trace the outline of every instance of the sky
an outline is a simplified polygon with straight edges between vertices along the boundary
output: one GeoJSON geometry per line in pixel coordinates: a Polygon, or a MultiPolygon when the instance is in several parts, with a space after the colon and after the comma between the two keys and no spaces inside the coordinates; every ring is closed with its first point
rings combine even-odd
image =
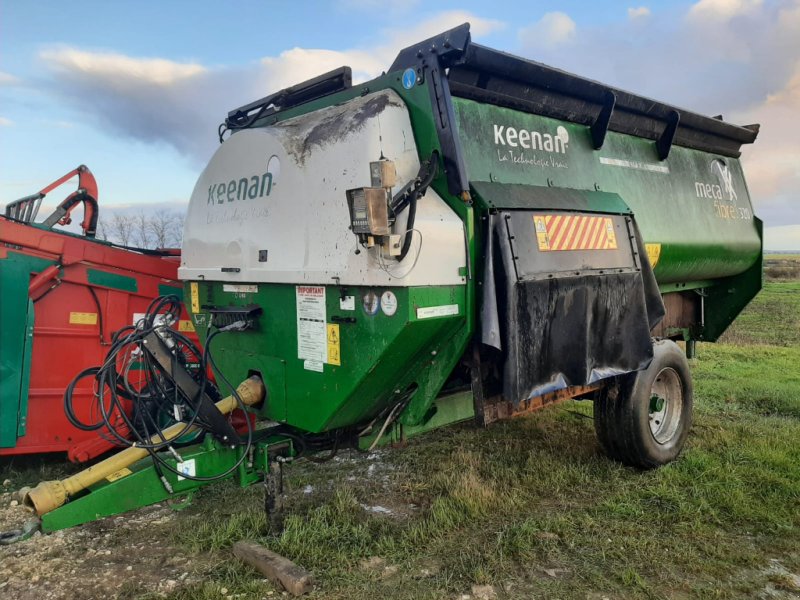
{"type": "Polygon", "coordinates": [[[53,1],[1,0],[0,5],[0,205],[33,192],[79,164],[87,164],[98,179],[101,206],[181,206],[186,204],[199,174],[218,145],[217,127],[230,109],[342,65],[351,65],[356,81],[371,79],[389,66],[401,48],[468,20],[475,41],[703,114],[719,115],[736,124],[761,123],[761,132],[755,145],[744,147],[742,159],[756,214],[765,221],[765,248],[800,251],[800,0],[584,1],[543,2],[524,0],[502,2],[397,0],[191,1],[53,1]]]}

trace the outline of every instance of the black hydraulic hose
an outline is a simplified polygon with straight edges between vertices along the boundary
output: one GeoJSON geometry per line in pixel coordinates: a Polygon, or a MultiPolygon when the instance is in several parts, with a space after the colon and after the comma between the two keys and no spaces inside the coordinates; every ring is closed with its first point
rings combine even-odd
{"type": "Polygon", "coordinates": [[[411,194],[409,202],[408,214],[406,226],[406,231],[401,250],[400,255],[395,258],[400,262],[405,258],[410,250],[415,221],[418,200],[427,190],[438,172],[438,152],[434,151],[429,159],[425,168],[427,172],[424,179],[420,181],[411,194]]]}
{"type": "Polygon", "coordinates": [[[411,246],[412,236],[414,228],[418,197],[416,192],[412,195],[408,209],[408,213],[405,236],[400,254],[397,258],[398,262],[401,262],[407,255],[411,246]]]}

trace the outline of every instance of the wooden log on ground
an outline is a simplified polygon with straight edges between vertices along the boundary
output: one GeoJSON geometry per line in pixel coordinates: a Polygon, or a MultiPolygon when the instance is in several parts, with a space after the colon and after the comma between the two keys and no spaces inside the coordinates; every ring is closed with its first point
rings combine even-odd
{"type": "Polygon", "coordinates": [[[313,590],[313,579],[310,573],[290,560],[269,550],[263,546],[252,542],[240,541],[233,544],[233,554],[238,558],[264,575],[273,582],[280,585],[296,597],[313,590]]]}

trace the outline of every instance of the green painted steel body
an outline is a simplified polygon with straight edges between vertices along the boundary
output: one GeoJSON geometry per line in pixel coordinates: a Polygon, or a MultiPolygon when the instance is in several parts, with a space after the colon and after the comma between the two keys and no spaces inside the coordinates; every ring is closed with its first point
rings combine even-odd
{"type": "MultiPolygon", "coordinates": [[[[433,399],[458,358],[465,338],[466,302],[464,286],[395,288],[398,307],[395,315],[388,317],[381,310],[370,316],[361,304],[361,297],[370,292],[380,295],[381,289],[347,287],[346,294],[358,297],[355,311],[341,311],[339,288],[330,285],[326,294],[328,321],[339,321],[341,365],[323,364],[321,373],[305,369],[303,360],[297,358],[297,326],[295,314],[295,285],[259,285],[257,294],[224,292],[222,283],[202,283],[198,285],[201,305],[245,306],[254,303],[265,308],[253,331],[222,333],[213,341],[211,350],[220,369],[230,381],[240,381],[255,373],[261,374],[267,388],[267,397],[261,416],[317,433],[361,422],[389,405],[414,382],[420,387],[414,398],[426,398],[410,405],[406,417],[412,422],[421,421],[433,399]],[[418,319],[415,309],[441,305],[458,305],[458,315],[418,319]],[[342,322],[349,317],[356,322],[342,322]]],[[[204,342],[208,316],[202,312],[194,316],[197,331],[204,342]]]]}
{"type": "Polygon", "coordinates": [[[677,146],[673,147],[667,160],[659,160],[654,142],[609,131],[602,149],[594,151],[588,127],[464,99],[456,98],[454,104],[470,180],[585,190],[601,190],[618,194],[632,210],[646,243],[661,243],[661,254],[654,271],[660,284],[688,283],[737,275],[755,264],[761,253],[761,238],[754,219],[749,196],[739,160],[677,146]],[[568,141],[565,152],[550,152],[522,147],[518,139],[507,140],[509,126],[518,133],[522,131],[556,134],[560,127],[568,133],[568,141]],[[713,165],[720,160],[729,170],[735,200],[720,185],[713,165]],[[698,197],[698,183],[704,195],[710,187],[710,198],[698,197]],[[496,126],[505,128],[499,136],[495,136],[496,126]],[[718,192],[723,198],[713,197],[718,192]]]}
{"type": "Polygon", "coordinates": [[[45,259],[9,251],[0,270],[0,312],[3,316],[3,323],[0,327],[0,416],[0,448],[15,447],[18,438],[25,435],[28,410],[28,400],[33,339],[34,317],[33,303],[28,294],[28,287],[31,273],[41,271],[55,263],[45,259]]]}
{"type": "MultiPolygon", "coordinates": [[[[42,516],[41,530],[46,533],[75,526],[102,518],[119,514],[166,500],[179,500],[191,495],[195,490],[208,484],[209,482],[178,478],[175,474],[165,469],[163,474],[173,491],[167,491],[153,466],[153,461],[148,457],[121,472],[112,481],[104,480],[62,506],[42,516]]],[[[242,456],[243,448],[232,449],[218,444],[207,434],[202,443],[178,449],[184,462],[194,461],[196,477],[211,477],[225,472],[234,467],[242,456]]],[[[273,447],[291,448],[290,442],[284,438],[273,437],[253,445],[253,452],[240,463],[225,479],[235,478],[241,487],[246,487],[262,480],[265,473],[269,472],[269,460],[273,447]]],[[[164,458],[175,469],[176,460],[169,455],[164,458]]]]}
{"type": "MultiPolygon", "coordinates": [[[[610,132],[601,151],[592,149],[588,127],[453,97],[459,136],[470,182],[519,184],[531,192],[513,208],[530,209],[537,190],[559,189],[593,194],[590,204],[602,212],[633,213],[646,242],[660,245],[660,257],[654,269],[662,292],[697,289],[706,296],[704,324],[683,334],[688,339],[715,340],[760,288],[761,231],[759,221],[753,215],[739,160],[674,146],[667,160],[659,161],[653,141],[610,132]],[[495,148],[494,124],[529,131],[567,132],[570,148],[562,154],[526,152],[520,147],[495,148]],[[715,160],[727,167],[738,201],[697,197],[698,191],[720,194],[712,167],[715,160]]],[[[265,416],[315,433],[357,423],[377,414],[413,382],[420,388],[400,420],[405,426],[422,426],[434,415],[434,400],[464,352],[474,332],[477,312],[476,285],[482,276],[483,234],[476,225],[489,211],[505,205],[509,198],[484,198],[473,189],[474,203],[449,193],[443,167],[431,185],[464,224],[468,252],[467,285],[457,289],[395,288],[404,318],[367,317],[357,306],[356,324],[340,323],[342,366],[325,365],[323,374],[306,370],[297,355],[294,285],[259,285],[259,293],[225,297],[220,282],[199,282],[202,305],[212,293],[214,305],[258,303],[265,309],[256,331],[224,335],[214,342],[222,370],[230,380],[241,380],[255,370],[262,373],[270,391],[265,416]],[[409,308],[422,293],[453,294],[459,306],[459,315],[422,324],[410,318],[409,308]]],[[[257,126],[269,125],[385,89],[392,89],[407,105],[420,161],[441,150],[427,81],[407,90],[401,86],[401,73],[390,73],[367,83],[263,118],[257,126]]],[[[340,287],[316,281],[327,288],[328,315],[349,316],[338,311],[340,287]]],[[[202,339],[205,315],[193,315],[202,339]]],[[[576,205],[553,205],[549,210],[575,210],[576,205]]],[[[346,289],[357,296],[366,290],[346,289]]]]}

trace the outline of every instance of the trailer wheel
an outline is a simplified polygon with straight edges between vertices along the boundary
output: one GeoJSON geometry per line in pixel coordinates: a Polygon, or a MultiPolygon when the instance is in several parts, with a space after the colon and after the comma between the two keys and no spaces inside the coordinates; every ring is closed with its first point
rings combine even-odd
{"type": "Polygon", "coordinates": [[[654,358],[647,369],[619,377],[611,384],[602,389],[595,400],[594,419],[597,436],[606,453],[612,458],[629,465],[649,469],[665,464],[675,459],[683,447],[691,425],[693,401],[693,390],[688,363],[684,354],[677,344],[669,340],[661,340],[654,343],[654,358]]]}

